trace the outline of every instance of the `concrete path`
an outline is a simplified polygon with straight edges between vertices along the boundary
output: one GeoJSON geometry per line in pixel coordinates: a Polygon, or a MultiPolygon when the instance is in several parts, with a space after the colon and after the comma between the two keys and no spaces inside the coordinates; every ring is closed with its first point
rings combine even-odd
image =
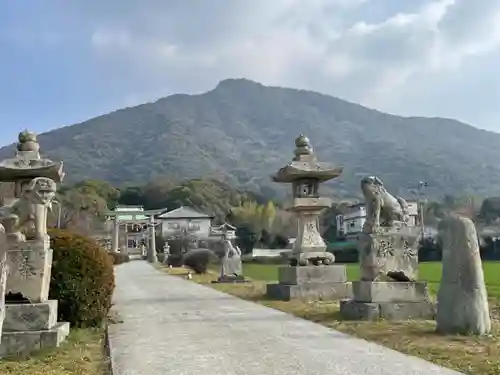
{"type": "Polygon", "coordinates": [[[114,375],[368,375],[457,375],[458,373],[350,336],[260,305],[245,301],[180,278],[166,275],[143,261],[134,261],[116,267],[117,286],[114,299],[115,309],[123,323],[111,325],[109,329],[110,348],[114,375]]]}

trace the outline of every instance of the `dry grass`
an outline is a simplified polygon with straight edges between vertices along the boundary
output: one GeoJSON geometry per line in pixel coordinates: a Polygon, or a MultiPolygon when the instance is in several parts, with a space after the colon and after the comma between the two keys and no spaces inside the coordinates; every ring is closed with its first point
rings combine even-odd
{"type": "MultiPolygon", "coordinates": [[[[457,370],[471,375],[500,375],[500,300],[495,298],[491,300],[492,314],[494,321],[492,336],[484,337],[442,336],[435,333],[435,321],[416,321],[394,322],[383,321],[373,322],[356,322],[342,321],[339,315],[339,306],[337,302],[316,301],[310,302],[295,300],[287,302],[270,300],[265,297],[265,289],[266,281],[255,281],[245,284],[210,284],[218,275],[214,271],[206,275],[193,275],[193,281],[207,285],[220,291],[304,318],[363,339],[378,343],[401,352],[419,357],[443,366],[457,370]]],[[[164,269],[166,273],[184,276],[189,271],[181,269],[164,269]]]]}
{"type": "Polygon", "coordinates": [[[0,361],[0,374],[6,375],[104,375],[108,373],[107,357],[104,350],[104,329],[73,329],[71,332],[67,342],[63,343],[60,348],[48,351],[40,351],[29,358],[9,359],[4,359],[0,361]]]}

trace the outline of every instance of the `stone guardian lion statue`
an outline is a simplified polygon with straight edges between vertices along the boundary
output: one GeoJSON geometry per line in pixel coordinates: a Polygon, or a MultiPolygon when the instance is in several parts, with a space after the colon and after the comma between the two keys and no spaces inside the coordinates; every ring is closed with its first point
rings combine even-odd
{"type": "Polygon", "coordinates": [[[393,227],[395,222],[399,222],[403,225],[407,225],[409,220],[408,205],[406,201],[400,197],[395,197],[386,190],[381,179],[375,176],[370,176],[361,179],[361,189],[365,200],[366,214],[366,220],[363,227],[363,233],[375,233],[379,231],[381,227],[393,227]]]}

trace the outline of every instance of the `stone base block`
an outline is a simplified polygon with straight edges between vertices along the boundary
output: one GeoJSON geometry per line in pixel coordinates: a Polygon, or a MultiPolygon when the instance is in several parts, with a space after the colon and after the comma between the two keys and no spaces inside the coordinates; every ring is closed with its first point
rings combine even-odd
{"type": "Polygon", "coordinates": [[[50,330],[57,322],[58,301],[54,300],[50,300],[46,302],[31,304],[5,304],[5,315],[3,328],[4,332],[26,331],[31,331],[50,330]]]}
{"type": "Polygon", "coordinates": [[[298,285],[278,284],[267,284],[267,288],[266,295],[270,298],[278,300],[288,301],[293,299],[316,300],[335,300],[352,297],[352,293],[351,282],[330,282],[328,283],[302,283],[298,285]]]}
{"type": "Polygon", "coordinates": [[[216,281],[212,281],[212,283],[244,283],[249,282],[241,275],[235,276],[231,276],[227,275],[229,276],[218,277],[220,278],[216,281]]]}
{"type": "Polygon", "coordinates": [[[382,319],[395,321],[402,320],[434,320],[436,313],[436,307],[431,301],[409,302],[385,302],[381,303],[371,302],[360,302],[352,300],[342,300],[340,303],[340,313],[343,319],[348,320],[359,320],[370,321],[382,319]]]}
{"type": "Polygon", "coordinates": [[[429,301],[428,287],[426,282],[382,282],[360,281],[352,282],[354,300],[360,302],[374,302],[378,303],[401,302],[412,302],[429,301]]]}
{"type": "Polygon", "coordinates": [[[66,322],[58,323],[49,330],[7,332],[3,332],[2,339],[0,346],[0,357],[13,357],[30,355],[33,352],[38,350],[58,347],[64,341],[68,335],[70,330],[70,324],[66,322]]]}
{"type": "Polygon", "coordinates": [[[347,274],[345,265],[321,265],[319,266],[296,266],[280,267],[278,281],[279,279],[280,284],[293,285],[299,285],[303,283],[343,283],[347,282],[347,274]]]}

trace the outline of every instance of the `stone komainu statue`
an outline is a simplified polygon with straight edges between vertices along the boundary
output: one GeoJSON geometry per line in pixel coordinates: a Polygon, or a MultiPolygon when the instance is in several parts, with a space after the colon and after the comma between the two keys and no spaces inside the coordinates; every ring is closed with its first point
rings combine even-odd
{"type": "Polygon", "coordinates": [[[381,226],[386,227],[393,227],[396,221],[407,225],[409,218],[407,202],[403,198],[392,196],[385,188],[381,179],[375,176],[371,176],[361,179],[361,189],[365,200],[366,212],[366,220],[363,228],[363,232],[368,233],[374,233],[378,231],[381,226]]]}

